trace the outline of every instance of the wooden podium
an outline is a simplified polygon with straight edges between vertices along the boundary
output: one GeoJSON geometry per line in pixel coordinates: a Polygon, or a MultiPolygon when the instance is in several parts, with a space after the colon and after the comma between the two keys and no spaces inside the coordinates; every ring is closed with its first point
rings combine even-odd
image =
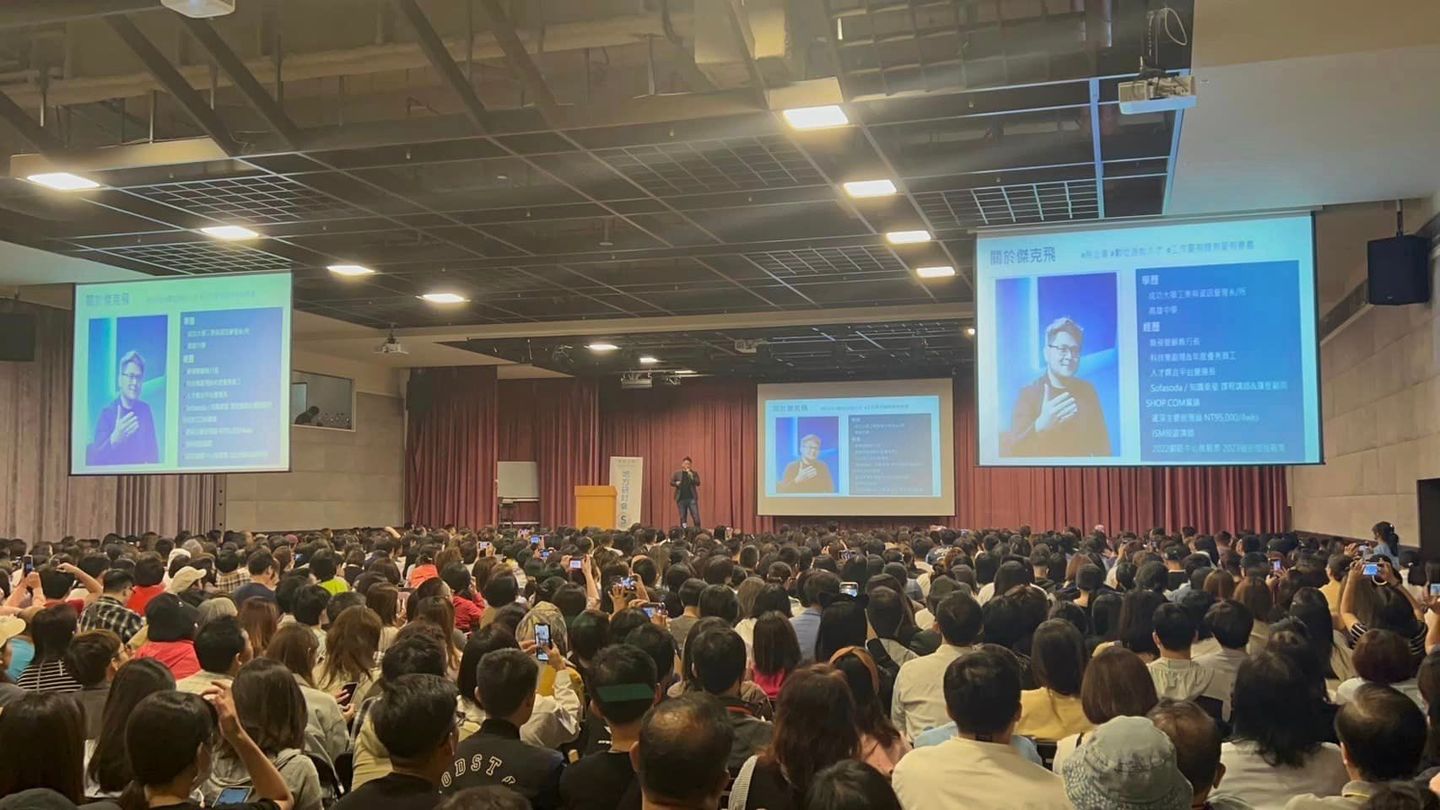
{"type": "Polygon", "coordinates": [[[575,486],[575,527],[596,527],[604,529],[614,529],[617,493],[615,487],[607,485],[599,486],[575,486]]]}

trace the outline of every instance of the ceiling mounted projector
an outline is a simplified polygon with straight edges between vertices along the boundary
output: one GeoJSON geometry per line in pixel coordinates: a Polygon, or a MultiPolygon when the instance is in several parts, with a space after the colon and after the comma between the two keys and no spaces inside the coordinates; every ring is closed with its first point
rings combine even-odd
{"type": "Polygon", "coordinates": [[[651,375],[646,372],[626,372],[621,375],[620,380],[621,390],[649,389],[653,387],[653,380],[651,375]]]}
{"type": "Polygon", "coordinates": [[[1196,105],[1194,77],[1190,75],[1182,76],[1169,76],[1161,75],[1118,83],[1118,105],[1122,114],[1128,115],[1188,109],[1196,105]]]}
{"type": "Polygon", "coordinates": [[[392,331],[384,342],[376,347],[373,351],[378,354],[397,355],[408,355],[408,351],[404,347],[397,339],[392,331]]]}
{"type": "Polygon", "coordinates": [[[235,11],[236,0],[162,0],[163,6],[185,16],[200,19],[210,18],[228,15],[235,11]]]}

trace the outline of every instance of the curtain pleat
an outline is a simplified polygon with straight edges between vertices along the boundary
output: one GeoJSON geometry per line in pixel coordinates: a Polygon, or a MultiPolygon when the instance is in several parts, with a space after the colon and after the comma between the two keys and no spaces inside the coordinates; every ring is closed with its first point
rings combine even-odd
{"type": "Polygon", "coordinates": [[[497,441],[497,380],[494,366],[420,369],[412,371],[407,400],[410,411],[406,449],[406,513],[410,521],[430,526],[450,524],[474,527],[495,524],[497,517],[496,483],[497,441]]]}
{"type": "MultiPolygon", "coordinates": [[[[456,508],[438,506],[461,497],[457,490],[492,485],[496,460],[532,460],[538,463],[541,487],[540,521],[549,526],[573,521],[573,486],[605,482],[610,455],[645,458],[643,522],[668,527],[679,519],[667,481],[684,456],[691,456],[702,477],[700,515],[707,525],[725,524],[749,531],[770,531],[782,524],[832,520],[830,516],[779,518],[756,515],[757,435],[755,383],[744,381],[697,379],[678,387],[623,391],[616,384],[581,380],[501,381],[492,380],[464,399],[468,406],[448,413],[478,421],[471,425],[435,425],[420,433],[412,416],[412,438],[426,442],[426,453],[412,452],[412,503],[426,503],[435,517],[418,522],[460,522],[456,508]],[[443,445],[435,432],[471,442],[455,457],[459,470],[476,465],[474,473],[462,475],[437,454],[443,445]],[[425,491],[431,479],[444,482],[445,493],[425,491]],[[416,469],[417,456],[427,465],[416,469]]],[[[1029,524],[1037,528],[1105,526],[1111,530],[1193,525],[1205,531],[1277,531],[1286,528],[1286,482],[1283,467],[1053,468],[981,468],[976,459],[976,419],[972,381],[965,377],[954,382],[954,422],[956,506],[954,515],[832,519],[844,527],[890,527],[934,523],[973,528],[1029,524]]],[[[494,515],[494,497],[489,497],[476,514],[494,515]]]]}

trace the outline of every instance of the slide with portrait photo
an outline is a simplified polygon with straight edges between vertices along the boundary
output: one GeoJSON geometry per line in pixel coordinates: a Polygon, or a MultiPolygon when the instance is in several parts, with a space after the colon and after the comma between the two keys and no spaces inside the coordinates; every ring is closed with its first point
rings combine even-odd
{"type": "Polygon", "coordinates": [[[864,384],[834,383],[759,385],[759,433],[762,445],[758,498],[761,514],[822,515],[945,515],[953,513],[953,445],[951,439],[951,380],[921,380],[917,381],[886,381],[864,384]]]}
{"type": "Polygon", "coordinates": [[[977,320],[976,359],[979,460],[982,465],[1188,465],[1321,463],[1313,230],[1310,215],[1277,216],[983,233],[976,242],[977,320]]]}
{"type": "Polygon", "coordinates": [[[288,397],[290,364],[291,275],[286,273],[197,276],[76,286],[71,429],[71,474],[170,474],[182,472],[281,471],[289,469],[288,397]]]}

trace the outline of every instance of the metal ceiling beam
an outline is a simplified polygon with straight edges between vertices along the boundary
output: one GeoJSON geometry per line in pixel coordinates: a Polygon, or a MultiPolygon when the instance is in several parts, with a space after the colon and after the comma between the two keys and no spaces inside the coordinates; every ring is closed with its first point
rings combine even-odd
{"type": "Polygon", "coordinates": [[[1104,164],[1102,154],[1100,112],[1100,84],[1098,79],[1091,79],[1089,83],[1089,112],[1091,141],[1095,179],[1095,190],[1097,201],[1099,218],[1105,219],[1104,164]]]}
{"type": "Polygon", "coordinates": [[[732,35],[736,40],[750,83],[751,90],[756,94],[759,105],[763,108],[768,107],[768,99],[764,78],[745,35],[748,22],[740,17],[744,12],[735,0],[718,0],[724,7],[732,35]]]}
{"type": "Polygon", "coordinates": [[[407,19],[415,33],[419,44],[432,68],[439,74],[461,102],[473,125],[483,132],[487,130],[487,109],[461,69],[450,54],[444,42],[415,0],[395,0],[396,6],[407,19]]]}
{"type": "Polygon", "coordinates": [[[563,128],[564,114],[535,62],[528,53],[508,15],[499,0],[480,0],[480,8],[487,19],[497,42],[504,52],[507,63],[519,76],[522,83],[549,125],[557,129],[563,128]]]}
{"type": "Polygon", "coordinates": [[[170,93],[199,127],[229,155],[236,155],[241,152],[241,148],[217,113],[160,50],[126,16],[112,16],[106,18],[107,23],[141,62],[154,79],[170,93]]]}
{"type": "Polygon", "coordinates": [[[0,9],[0,29],[34,27],[61,22],[161,9],[160,0],[27,0],[7,2],[0,9]]]}
{"type": "MultiPolygon", "coordinates": [[[[718,330],[778,328],[783,327],[967,319],[974,316],[974,304],[967,302],[932,304],[795,310],[749,313],[739,323],[735,314],[667,316],[465,326],[458,325],[396,329],[396,337],[422,339],[436,342],[494,338],[555,337],[607,334],[617,335],[718,330]]],[[[306,335],[307,340],[340,339],[353,337],[353,333],[306,335]]]]}
{"type": "Polygon", "coordinates": [[[66,147],[58,137],[47,130],[4,92],[0,92],[0,118],[10,125],[21,137],[43,153],[53,153],[63,151],[66,147]]]}
{"type": "Polygon", "coordinates": [[[302,136],[299,129],[286,113],[281,105],[260,83],[209,22],[200,19],[181,17],[182,23],[212,59],[217,67],[227,76],[256,111],[290,148],[297,149],[301,146],[302,136]]]}

